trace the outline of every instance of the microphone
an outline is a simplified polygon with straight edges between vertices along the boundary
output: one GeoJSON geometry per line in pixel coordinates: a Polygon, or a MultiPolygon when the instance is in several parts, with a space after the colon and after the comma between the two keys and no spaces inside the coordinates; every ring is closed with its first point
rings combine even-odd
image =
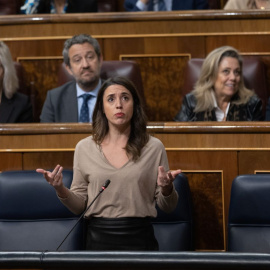
{"type": "Polygon", "coordinates": [[[81,215],[75,224],[66,236],[61,243],[57,248],[56,251],[60,250],[59,249],[65,241],[67,238],[71,233],[82,218],[84,215],[89,209],[95,201],[100,195],[109,185],[111,181],[109,179],[107,180],[106,180],[104,184],[99,191],[99,192],[89,205],[86,209],[81,215]]]}

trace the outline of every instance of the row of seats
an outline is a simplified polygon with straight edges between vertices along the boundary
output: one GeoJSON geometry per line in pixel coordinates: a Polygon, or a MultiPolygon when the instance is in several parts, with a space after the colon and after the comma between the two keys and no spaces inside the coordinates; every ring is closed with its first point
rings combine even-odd
{"type": "MultiPolygon", "coordinates": [[[[77,223],[79,217],[74,215],[65,208],[58,199],[53,188],[44,180],[42,176],[34,171],[8,171],[0,174],[0,251],[50,251],[63,250],[82,250],[84,245],[84,221],[77,223]],[[68,234],[75,224],[77,224],[69,235],[68,234]],[[67,235],[65,242],[61,244],[67,235]]],[[[254,175],[242,175],[235,178],[232,185],[228,222],[228,251],[235,252],[249,252],[270,253],[270,174],[256,174],[254,175]]],[[[192,201],[188,181],[184,174],[179,174],[175,180],[175,187],[180,197],[176,208],[171,214],[165,214],[157,208],[158,215],[152,221],[157,239],[159,243],[160,251],[190,251],[194,250],[193,227],[193,216],[192,201]]],[[[64,170],[64,184],[69,188],[73,177],[72,170],[64,170]]]]}
{"type": "MultiPolygon", "coordinates": [[[[133,82],[138,90],[139,93],[142,98],[142,103],[146,108],[146,104],[143,85],[140,68],[136,62],[132,61],[103,61],[100,77],[104,80],[114,76],[122,76],[127,78],[133,82]]],[[[25,72],[23,66],[18,62],[14,62],[15,67],[19,80],[19,87],[18,91],[27,95],[30,97],[33,109],[33,114],[34,122],[40,122],[39,116],[38,103],[37,105],[36,97],[37,93],[33,86],[27,87],[25,81],[25,72]]],[[[58,83],[55,87],[59,86],[73,79],[73,78],[67,71],[64,63],[60,65],[58,73],[58,83]]],[[[43,104],[39,104],[39,107],[42,107],[43,104]]]]}
{"type": "MultiPolygon", "coordinates": [[[[20,7],[23,5],[24,1],[20,0],[0,0],[0,15],[20,14],[20,7]]],[[[123,6],[123,2],[125,1],[111,0],[97,0],[98,2],[98,12],[113,12],[124,11],[123,6]]],[[[208,0],[210,9],[219,9],[223,8],[224,4],[222,4],[222,0],[208,0]]]]}
{"type": "MultiPolygon", "coordinates": [[[[266,67],[259,56],[243,56],[243,73],[245,84],[249,89],[253,89],[257,95],[261,98],[263,105],[263,113],[265,113],[269,95],[269,91],[266,67]]],[[[144,93],[144,89],[139,65],[135,62],[131,61],[103,61],[101,72],[101,78],[105,80],[110,77],[117,76],[123,76],[134,82],[142,98],[143,103],[146,108],[146,99],[144,93]]],[[[179,90],[183,96],[191,91],[199,76],[200,70],[203,63],[204,59],[194,58],[188,61],[185,73],[183,88],[179,90]]],[[[28,95],[31,96],[31,100],[33,107],[34,121],[39,123],[39,118],[35,96],[35,90],[27,89],[25,85],[25,81],[23,77],[24,72],[22,67],[19,63],[15,62],[16,69],[20,83],[20,87],[19,91],[28,95]]],[[[64,63],[59,67],[58,78],[58,87],[74,78],[67,72],[64,63]]],[[[40,103],[39,106],[43,106],[40,103]]]]}
{"type": "MultiPolygon", "coordinates": [[[[59,246],[59,251],[76,250],[82,250],[84,245],[84,222],[79,222],[72,231],[64,243],[60,246],[63,240],[76,223],[79,217],[74,215],[64,207],[57,197],[54,189],[44,180],[42,175],[32,171],[9,171],[0,173],[0,251],[56,251],[59,246]]],[[[192,209],[191,198],[188,181],[184,174],[179,174],[175,180],[175,187],[179,194],[179,201],[175,210],[169,214],[165,214],[157,208],[158,213],[157,217],[152,220],[157,240],[161,251],[191,251],[193,247],[192,214],[192,209]]],[[[70,187],[73,176],[72,170],[64,170],[63,177],[65,186],[70,187]]]]}

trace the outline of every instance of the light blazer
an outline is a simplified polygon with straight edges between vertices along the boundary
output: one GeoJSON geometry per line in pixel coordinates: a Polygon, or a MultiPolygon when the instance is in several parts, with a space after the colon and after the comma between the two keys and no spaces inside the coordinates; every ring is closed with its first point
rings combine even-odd
{"type": "Polygon", "coordinates": [[[33,117],[32,106],[30,102],[29,97],[21,93],[15,93],[11,99],[7,99],[5,95],[3,93],[0,105],[0,123],[28,123],[33,121],[33,117]]]}
{"type": "MultiPolygon", "coordinates": [[[[208,1],[206,0],[173,0],[172,5],[172,10],[185,10],[204,9],[208,9],[208,1]]],[[[124,4],[124,8],[128,11],[142,11],[136,7],[136,4],[138,0],[125,0],[124,4]]],[[[153,0],[150,0],[149,3],[148,7],[148,11],[153,11],[153,0]]]]}
{"type": "Polygon", "coordinates": [[[78,106],[76,88],[76,82],[77,81],[73,80],[57,88],[51,90],[47,92],[47,96],[43,106],[40,118],[41,122],[78,122],[78,106]]]}
{"type": "Polygon", "coordinates": [[[229,0],[226,4],[224,8],[225,10],[236,9],[234,10],[243,9],[248,9],[248,6],[247,5],[249,0],[229,0]]]}

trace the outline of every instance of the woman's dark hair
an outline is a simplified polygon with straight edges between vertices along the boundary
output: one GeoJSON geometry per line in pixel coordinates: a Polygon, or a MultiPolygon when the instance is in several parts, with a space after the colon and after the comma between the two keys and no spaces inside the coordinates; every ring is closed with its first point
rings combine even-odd
{"type": "Polygon", "coordinates": [[[133,98],[133,115],[131,119],[131,127],[130,136],[125,149],[128,155],[132,156],[132,160],[136,161],[140,157],[142,148],[145,146],[149,139],[149,135],[147,131],[147,122],[145,113],[143,109],[141,99],[133,83],[129,80],[123,77],[114,77],[105,81],[101,87],[98,94],[93,116],[92,127],[93,125],[93,139],[98,145],[102,145],[101,144],[107,134],[109,130],[108,121],[104,113],[104,109],[103,98],[105,91],[109,86],[114,85],[120,85],[124,87],[129,90],[133,98]]]}

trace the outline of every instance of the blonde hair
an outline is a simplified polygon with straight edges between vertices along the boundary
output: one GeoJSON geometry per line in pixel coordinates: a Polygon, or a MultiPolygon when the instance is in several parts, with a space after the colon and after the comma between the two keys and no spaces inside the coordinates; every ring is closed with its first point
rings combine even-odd
{"type": "Polygon", "coordinates": [[[203,63],[200,74],[199,78],[195,85],[195,88],[192,92],[195,97],[197,102],[194,112],[210,111],[214,109],[214,102],[212,96],[212,91],[214,90],[214,86],[218,73],[219,64],[224,57],[232,57],[237,59],[239,63],[240,67],[241,74],[240,78],[239,87],[237,94],[239,98],[232,101],[232,103],[238,105],[247,103],[250,98],[255,93],[245,87],[242,72],[242,59],[239,53],[235,48],[228,46],[224,46],[216,49],[209,53],[203,63]]]}
{"type": "Polygon", "coordinates": [[[4,42],[0,41],[0,63],[2,66],[4,71],[3,84],[3,90],[5,94],[6,97],[10,99],[16,92],[19,86],[18,78],[16,72],[13,62],[13,60],[10,51],[8,47],[4,42]]]}

